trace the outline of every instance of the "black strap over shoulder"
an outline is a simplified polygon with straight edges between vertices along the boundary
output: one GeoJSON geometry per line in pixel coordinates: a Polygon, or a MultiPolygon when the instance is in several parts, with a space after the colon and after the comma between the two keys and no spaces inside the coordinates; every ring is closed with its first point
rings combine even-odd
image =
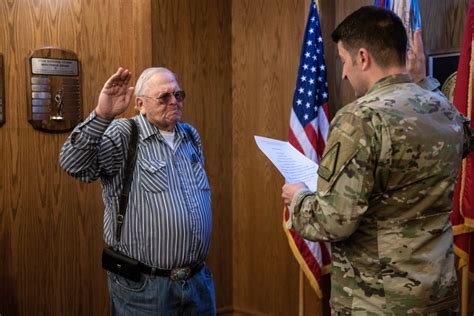
{"type": "Polygon", "coordinates": [[[190,138],[194,150],[199,157],[201,156],[201,146],[197,141],[195,138],[190,126],[186,124],[183,124],[183,129],[184,129],[187,136],[188,137],[190,138]]]}
{"type": "Polygon", "coordinates": [[[138,129],[137,123],[133,119],[129,119],[131,126],[131,133],[129,143],[126,163],[124,171],[123,180],[123,186],[119,202],[119,209],[117,213],[116,239],[118,243],[121,238],[121,229],[124,219],[127,208],[129,194],[132,181],[133,173],[135,166],[136,159],[137,155],[138,135],[139,134],[138,129]]]}

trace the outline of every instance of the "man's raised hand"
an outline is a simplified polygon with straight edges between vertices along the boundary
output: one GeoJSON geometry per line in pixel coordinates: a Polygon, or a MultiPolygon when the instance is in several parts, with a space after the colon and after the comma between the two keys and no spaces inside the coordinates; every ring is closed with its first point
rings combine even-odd
{"type": "Polygon", "coordinates": [[[421,30],[417,29],[414,33],[413,38],[413,47],[410,48],[407,54],[407,70],[411,77],[413,82],[418,82],[426,77],[426,61],[425,57],[421,30]]]}
{"type": "Polygon", "coordinates": [[[131,78],[131,72],[127,69],[120,67],[105,83],[101,91],[96,109],[96,113],[99,117],[110,120],[114,119],[118,115],[124,112],[127,108],[134,90],[134,87],[127,87],[131,78]]]}

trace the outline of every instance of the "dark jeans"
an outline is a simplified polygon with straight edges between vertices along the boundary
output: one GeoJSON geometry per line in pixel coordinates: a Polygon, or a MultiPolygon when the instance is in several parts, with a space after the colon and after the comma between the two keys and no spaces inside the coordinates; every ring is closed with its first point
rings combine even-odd
{"type": "Polygon", "coordinates": [[[109,290],[111,301],[111,314],[115,316],[164,315],[176,316],[195,315],[206,315],[213,316],[216,314],[215,299],[215,292],[213,282],[212,275],[206,265],[201,270],[188,280],[180,281],[174,281],[167,277],[163,277],[143,275],[139,282],[135,282],[122,277],[113,273],[108,272],[108,278],[109,290]]]}

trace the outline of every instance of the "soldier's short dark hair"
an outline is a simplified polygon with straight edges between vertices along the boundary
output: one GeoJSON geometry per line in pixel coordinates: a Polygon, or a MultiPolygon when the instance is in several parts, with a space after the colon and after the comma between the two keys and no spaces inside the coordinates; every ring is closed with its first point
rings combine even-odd
{"type": "Polygon", "coordinates": [[[385,68],[391,66],[404,66],[406,62],[407,40],[407,34],[404,25],[398,16],[393,12],[380,7],[372,6],[364,6],[351,14],[340,23],[331,35],[333,41],[337,43],[341,41],[345,48],[352,56],[361,48],[367,49],[380,67],[385,68]]]}

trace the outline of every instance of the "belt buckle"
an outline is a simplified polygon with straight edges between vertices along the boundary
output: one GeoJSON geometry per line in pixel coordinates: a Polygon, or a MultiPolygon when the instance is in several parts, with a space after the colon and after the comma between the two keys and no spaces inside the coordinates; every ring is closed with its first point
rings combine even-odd
{"type": "Polygon", "coordinates": [[[188,279],[191,273],[191,268],[187,267],[183,267],[185,268],[176,268],[172,269],[170,275],[170,279],[174,281],[179,281],[188,279]]]}

